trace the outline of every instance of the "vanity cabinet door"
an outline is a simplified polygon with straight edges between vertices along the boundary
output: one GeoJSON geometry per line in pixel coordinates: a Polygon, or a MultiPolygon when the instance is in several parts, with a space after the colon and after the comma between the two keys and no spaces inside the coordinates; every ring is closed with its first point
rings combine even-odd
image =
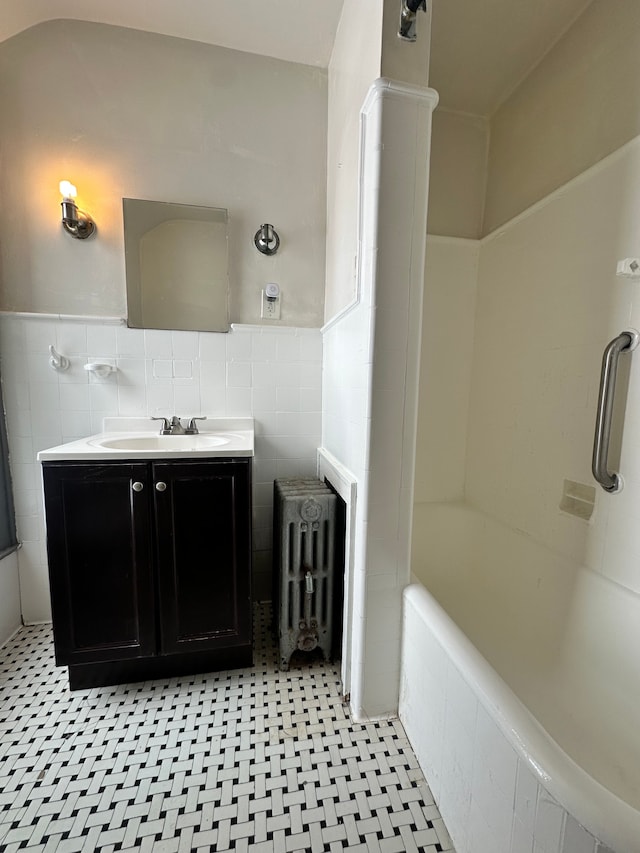
{"type": "Polygon", "coordinates": [[[237,459],[233,461],[166,463],[154,463],[152,467],[155,503],[160,619],[160,645],[162,654],[223,649],[251,645],[250,567],[251,563],[251,520],[250,516],[251,462],[237,459]]]}
{"type": "Polygon", "coordinates": [[[155,654],[156,647],[149,490],[149,466],[145,464],[62,464],[50,463],[43,466],[48,552],[56,660],[58,664],[83,664],[143,657],[155,654]]]}

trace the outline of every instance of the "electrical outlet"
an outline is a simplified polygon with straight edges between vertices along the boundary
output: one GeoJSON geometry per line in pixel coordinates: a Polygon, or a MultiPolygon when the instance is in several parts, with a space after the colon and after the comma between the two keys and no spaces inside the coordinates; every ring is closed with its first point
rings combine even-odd
{"type": "Polygon", "coordinates": [[[261,318],[271,320],[276,320],[280,319],[280,297],[272,298],[267,297],[265,290],[261,290],[261,318]]]}

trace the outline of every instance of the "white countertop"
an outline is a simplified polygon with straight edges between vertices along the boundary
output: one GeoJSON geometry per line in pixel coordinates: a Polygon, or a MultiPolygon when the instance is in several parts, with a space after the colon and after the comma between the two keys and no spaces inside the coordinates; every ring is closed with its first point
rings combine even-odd
{"type": "MultiPolygon", "coordinates": [[[[104,418],[102,433],[40,451],[37,456],[38,461],[74,461],[133,460],[242,457],[252,457],[254,453],[254,418],[213,418],[198,421],[198,434],[194,436],[160,436],[160,423],[149,418],[104,418]]],[[[185,425],[188,419],[182,418],[185,425]]]]}

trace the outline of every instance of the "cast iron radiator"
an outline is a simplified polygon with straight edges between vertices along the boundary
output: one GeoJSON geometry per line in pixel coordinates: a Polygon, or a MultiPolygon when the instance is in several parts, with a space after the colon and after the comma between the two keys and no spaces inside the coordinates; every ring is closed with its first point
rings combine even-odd
{"type": "Polygon", "coordinates": [[[280,668],[288,670],[291,656],[297,650],[310,651],[320,647],[326,660],[331,659],[335,573],[336,496],[321,480],[288,478],[274,480],[274,534],[273,538],[275,625],[279,640],[280,668]]]}

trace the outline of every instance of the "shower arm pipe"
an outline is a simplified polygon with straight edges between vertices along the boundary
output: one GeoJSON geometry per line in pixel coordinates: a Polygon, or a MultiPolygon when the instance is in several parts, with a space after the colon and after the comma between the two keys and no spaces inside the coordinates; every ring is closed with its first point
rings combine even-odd
{"type": "Polygon", "coordinates": [[[592,469],[594,477],[604,490],[611,494],[622,490],[623,483],[620,474],[608,471],[608,458],[619,358],[622,353],[630,352],[638,346],[640,336],[636,330],[628,330],[621,333],[608,344],[603,355],[593,450],[592,469]]]}

